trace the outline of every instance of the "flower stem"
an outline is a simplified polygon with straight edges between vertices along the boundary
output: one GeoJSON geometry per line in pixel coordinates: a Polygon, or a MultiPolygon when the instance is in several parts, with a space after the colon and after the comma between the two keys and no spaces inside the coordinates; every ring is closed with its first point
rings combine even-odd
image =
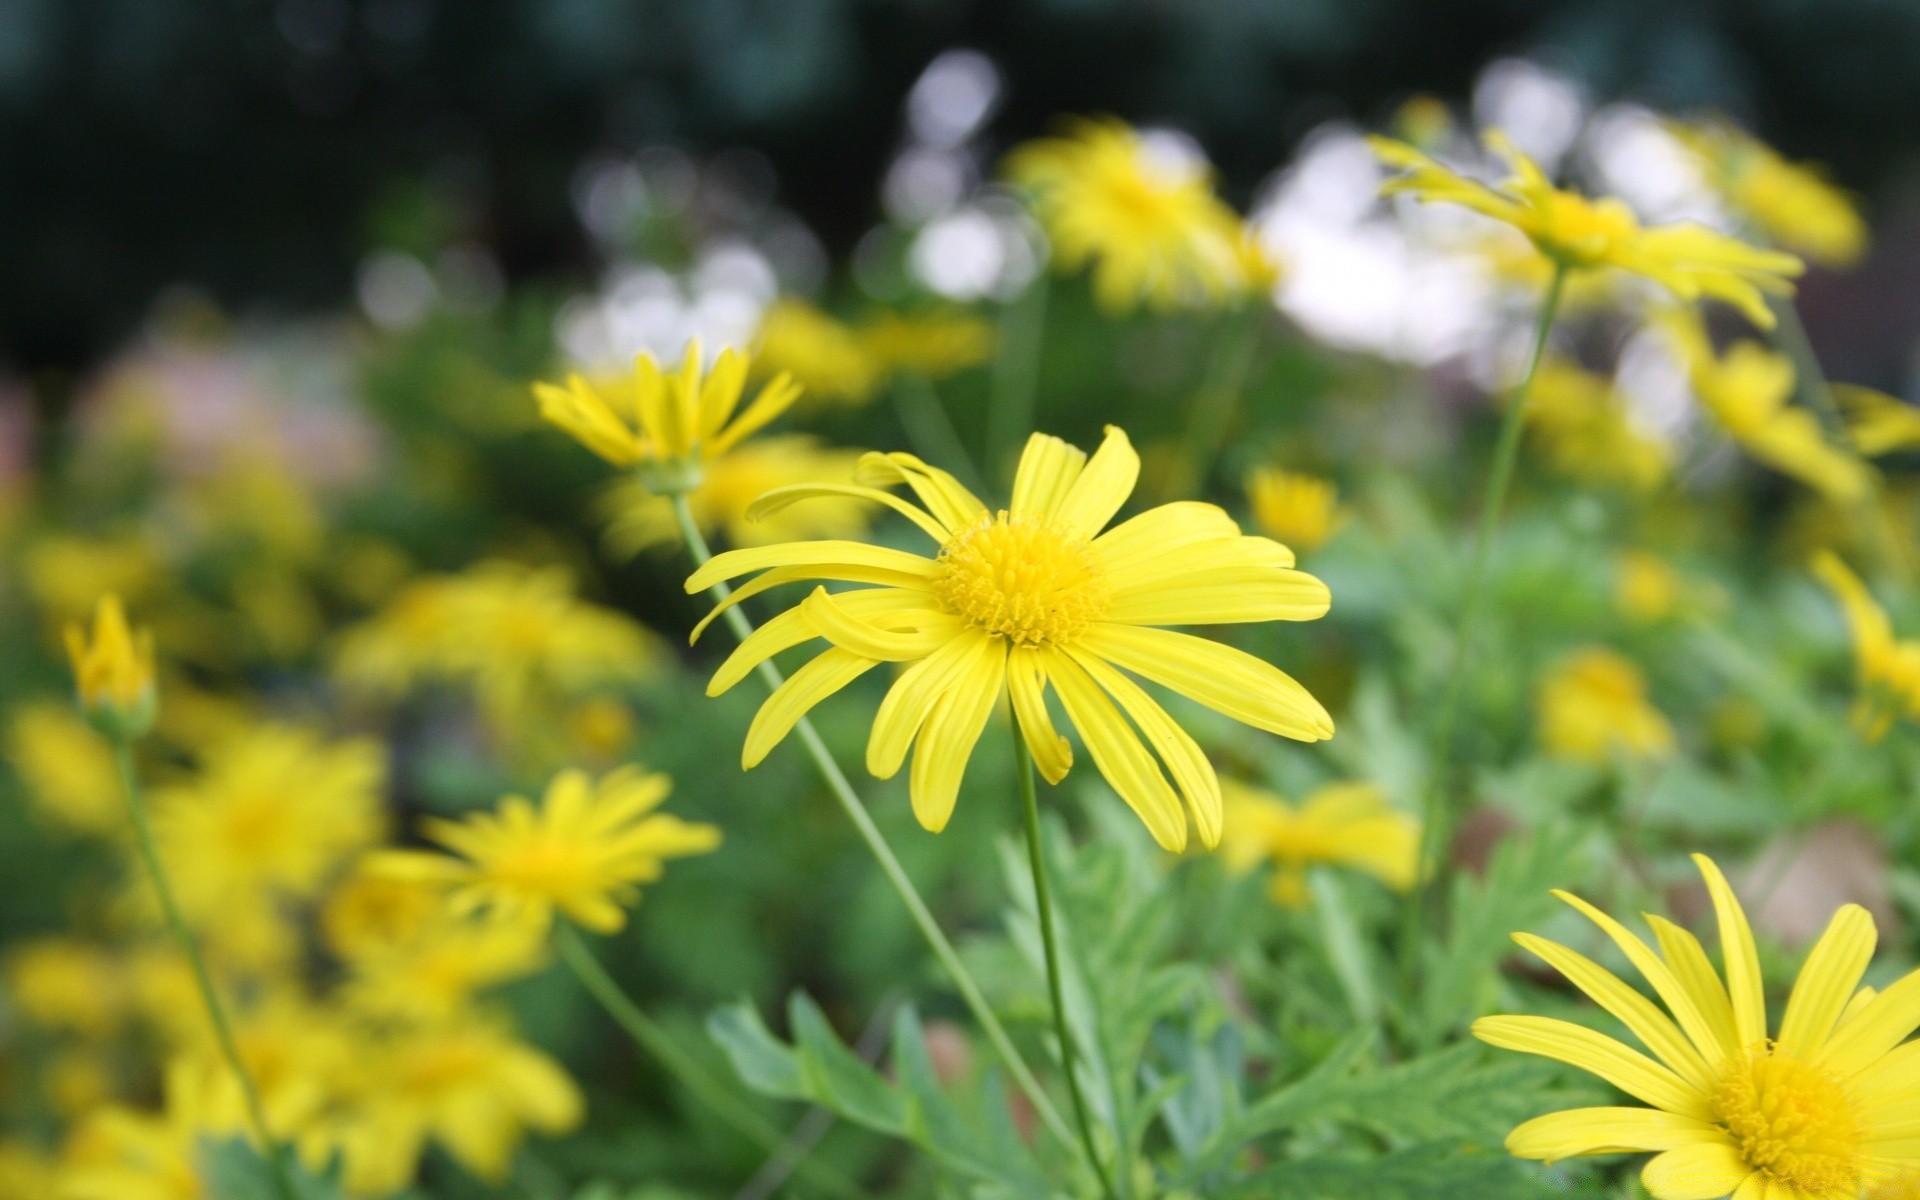
{"type": "Polygon", "coordinates": [[[239,1085],[249,1125],[271,1169],[276,1190],[282,1200],[299,1200],[283,1147],[271,1134],[260,1093],[242,1058],[230,1022],[199,944],[183,917],[160,854],[134,764],[131,741],[123,737],[112,738],[113,753],[125,796],[137,850],[156,894],[169,931],[187,959],[219,1049],[239,1085]]]}
{"type": "Polygon", "coordinates": [[[996,475],[1011,458],[1019,437],[1032,427],[1050,285],[1044,266],[1017,299],[1003,309],[999,332],[999,348],[992,372],[983,465],[988,475],[996,475]]]}
{"type": "Polygon", "coordinates": [[[1089,1113],[1079,1084],[1075,1064],[1075,1050],[1064,1001],[1064,990],[1040,826],[1033,766],[1017,721],[1009,722],[1013,738],[1031,872],[1051,1002],[1062,1067],[1087,1159],[1107,1200],[1113,1200],[1116,1193],[1097,1146],[1089,1113]]]}
{"type": "Polygon", "coordinates": [[[1182,454],[1171,467],[1164,494],[1174,500],[1205,487],[1210,466],[1230,432],[1240,396],[1253,361],[1264,309],[1259,301],[1248,302],[1227,319],[1200,390],[1191,403],[1182,454]]]}
{"type": "Polygon", "coordinates": [[[1491,468],[1485,486],[1479,523],[1467,570],[1455,633],[1453,662],[1434,725],[1434,748],[1416,883],[1407,904],[1403,934],[1403,964],[1411,974],[1417,963],[1418,946],[1429,895],[1443,883],[1445,850],[1450,840],[1452,819],[1450,787],[1456,727],[1481,609],[1487,563],[1516,464],[1527,405],[1563,295],[1569,267],[1557,263],[1538,315],[1526,372],[1506,406],[1491,468]]]}
{"type": "Polygon", "coordinates": [[[965,486],[978,494],[984,492],[981,475],[931,382],[926,376],[916,372],[903,372],[896,377],[890,389],[895,411],[914,449],[922,458],[955,474],[965,486]]]}
{"type": "MultiPolygon", "coordinates": [[[[561,959],[590,994],[623,1030],[739,1135],[766,1152],[778,1153],[785,1147],[786,1134],[759,1115],[689,1055],[624,992],[599,961],[576,928],[561,921],[555,928],[555,945],[561,959]]],[[[865,1193],[854,1183],[832,1169],[804,1159],[796,1164],[796,1172],[818,1187],[841,1197],[858,1198],[865,1193]]]]}
{"type": "MultiPolygon", "coordinates": [[[[1074,1144],[1074,1136],[1016,1048],[978,986],[938,924],[893,851],[809,719],[802,716],[795,728],[806,750],[910,914],[1015,1081],[1046,1126],[1065,1146],[1074,1144]]],[[[671,499],[685,543],[697,566],[705,564],[712,555],[682,494],[671,499]]],[[[739,606],[730,607],[723,617],[742,643],[753,633],[753,626],[739,606]]],[[[777,689],[785,678],[769,659],[760,663],[757,670],[769,689],[777,689]]],[[[732,590],[723,583],[709,590],[720,603],[729,599],[732,590]]]]}

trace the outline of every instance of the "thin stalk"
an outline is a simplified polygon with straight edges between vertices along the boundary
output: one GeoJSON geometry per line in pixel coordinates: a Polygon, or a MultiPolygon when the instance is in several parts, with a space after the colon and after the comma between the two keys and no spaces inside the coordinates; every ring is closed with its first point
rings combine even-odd
{"type": "MultiPolygon", "coordinates": [[[[886,876],[1011,1075],[1051,1133],[1065,1145],[1072,1146],[1076,1140],[1054,1104],[1038,1082],[896,856],[809,719],[802,716],[795,727],[805,749],[886,876]]],[[[698,567],[713,557],[682,494],[671,498],[686,546],[698,567]]],[[[726,611],[723,618],[742,643],[753,633],[753,626],[737,604],[726,611]]],[[[785,678],[769,659],[760,663],[757,671],[770,690],[778,690],[785,678]]],[[[719,603],[731,597],[731,589],[722,582],[709,591],[719,603]]]]}
{"type": "Polygon", "coordinates": [[[988,475],[997,475],[1011,459],[1018,441],[1033,423],[1050,283],[1044,266],[1029,284],[1023,294],[1003,309],[999,330],[999,349],[992,371],[983,465],[988,475]]]}
{"type": "Polygon", "coordinates": [[[285,1157],[285,1149],[272,1135],[259,1091],[242,1058],[230,1022],[199,944],[183,917],[160,854],[133,760],[131,742],[124,737],[112,738],[114,757],[126,799],[137,850],[157,896],[169,931],[187,959],[218,1046],[240,1088],[249,1125],[271,1167],[275,1186],[282,1200],[298,1200],[298,1194],[285,1157]]]}
{"type": "Polygon", "coordinates": [[[922,458],[955,474],[966,487],[978,494],[986,494],[982,478],[938,394],[927,377],[917,372],[903,372],[894,379],[890,391],[895,411],[915,451],[922,458]]]}
{"type": "Polygon", "coordinates": [[[1064,990],[1039,818],[1035,779],[1030,756],[1017,722],[1010,722],[1015,750],[1016,770],[1022,801],[1026,838],[1051,1002],[1062,1067],[1087,1159],[1107,1200],[1113,1200],[1117,1193],[1098,1150],[1090,1115],[1079,1084],[1075,1067],[1075,1049],[1064,1002],[1064,990]]]}
{"type": "Polygon", "coordinates": [[[1173,466],[1166,487],[1167,498],[1179,498],[1206,485],[1209,466],[1218,454],[1230,430],[1253,358],[1264,310],[1262,303],[1253,300],[1229,317],[1213,353],[1200,391],[1192,403],[1181,456],[1173,466]]]}
{"type": "MultiPolygon", "coordinates": [[[[740,1100],[731,1089],[690,1056],[621,989],[574,927],[561,921],[555,928],[555,946],[562,961],[614,1021],[637,1043],[740,1136],[768,1153],[781,1151],[787,1135],[740,1100]]],[[[859,1187],[836,1171],[804,1159],[795,1165],[796,1172],[816,1187],[851,1200],[865,1195],[859,1187]]]]}
{"type": "Polygon", "coordinates": [[[1453,663],[1435,722],[1435,744],[1421,844],[1418,877],[1406,908],[1402,950],[1406,969],[1413,970],[1428,894],[1440,884],[1452,818],[1449,788],[1458,712],[1463,699],[1473,640],[1479,620],[1487,563],[1517,461],[1526,407],[1564,291],[1568,267],[1557,263],[1538,316],[1527,369],[1506,407],[1491,468],[1485,486],[1479,523],[1468,566],[1455,634],[1453,663]]]}

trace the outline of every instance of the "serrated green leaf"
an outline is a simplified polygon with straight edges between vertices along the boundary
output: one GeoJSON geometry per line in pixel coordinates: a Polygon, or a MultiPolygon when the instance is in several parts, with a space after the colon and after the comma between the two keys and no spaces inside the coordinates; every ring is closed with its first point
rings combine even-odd
{"type": "Polygon", "coordinates": [[[736,1072],[749,1087],[764,1094],[783,1099],[808,1099],[811,1094],[799,1063],[792,1051],[769,1031],[751,1003],[742,1001],[715,1010],[707,1019],[706,1027],[709,1035],[726,1053],[736,1072]]]}

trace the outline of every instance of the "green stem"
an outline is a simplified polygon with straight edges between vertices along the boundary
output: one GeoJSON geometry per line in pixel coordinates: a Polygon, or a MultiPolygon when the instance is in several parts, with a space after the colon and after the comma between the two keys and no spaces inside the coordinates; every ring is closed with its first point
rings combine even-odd
{"type": "Polygon", "coordinates": [[[1556,266],[1538,315],[1527,370],[1507,404],[1483,497],[1480,518],[1464,584],[1454,643],[1453,663],[1434,725],[1434,746],[1416,885],[1407,904],[1402,948],[1405,965],[1410,973],[1417,963],[1418,943],[1430,894],[1442,881],[1451,823],[1450,783],[1456,726],[1471,661],[1472,642],[1477,629],[1490,549],[1500,522],[1517,459],[1527,405],[1563,294],[1569,268],[1562,262],[1556,266]]]}
{"type": "Polygon", "coordinates": [[[982,478],[940,398],[927,376],[914,372],[905,372],[896,377],[890,389],[895,411],[914,449],[922,458],[955,474],[966,487],[978,494],[985,494],[982,478]]]}
{"type": "Polygon", "coordinates": [[[131,742],[125,738],[113,738],[114,758],[125,794],[138,852],[157,896],[166,925],[188,962],[219,1049],[240,1086],[248,1122],[271,1168],[276,1189],[283,1200],[298,1200],[298,1194],[285,1157],[285,1150],[272,1135],[260,1093],[243,1060],[228,1017],[199,944],[182,915],[168,875],[162,861],[133,760],[131,742]]]}
{"type": "Polygon", "coordinates": [[[1090,1115],[1079,1084],[1075,1064],[1075,1047],[1064,1001],[1064,988],[1039,819],[1035,780],[1031,758],[1016,720],[1008,724],[1012,733],[1038,921],[1043,945],[1049,992],[1062,1067],[1087,1159],[1098,1179],[1103,1195],[1110,1200],[1117,1194],[1098,1150],[1090,1115]]]}
{"type": "MultiPolygon", "coordinates": [[[[614,1021],[639,1045],[740,1136],[767,1152],[778,1153],[785,1145],[786,1133],[759,1115],[687,1053],[624,992],[599,961],[576,928],[561,921],[555,928],[555,943],[560,958],[614,1021]]],[[[803,1158],[795,1171],[814,1185],[841,1197],[857,1198],[865,1194],[855,1183],[833,1170],[803,1158]]]]}
{"type": "Polygon", "coordinates": [[[1205,486],[1210,467],[1231,429],[1241,392],[1253,361],[1264,309],[1261,302],[1247,302],[1240,311],[1229,318],[1213,355],[1201,389],[1191,406],[1182,454],[1172,468],[1165,490],[1167,498],[1180,498],[1205,486]]]}
{"type": "Polygon", "coordinates": [[[1021,437],[1032,430],[1050,285],[1044,265],[1020,297],[1003,309],[999,332],[999,348],[992,373],[983,464],[988,474],[997,474],[1012,458],[1021,437]]]}
{"type": "MultiPolygon", "coordinates": [[[[1026,1096],[1045,1125],[1064,1145],[1074,1145],[1074,1136],[1006,1032],[970,972],[965,967],[883,835],[809,719],[802,716],[795,728],[806,750],[951,979],[969,1009],[980,1024],[1017,1085],[1026,1096]]],[[[671,497],[685,543],[698,567],[713,557],[682,494],[671,497]]],[[[753,634],[753,626],[738,605],[727,609],[724,618],[741,643],[753,634]]],[[[760,663],[757,670],[769,690],[778,690],[785,678],[769,659],[760,663]]],[[[718,602],[725,602],[733,593],[724,583],[709,590],[718,602]]]]}

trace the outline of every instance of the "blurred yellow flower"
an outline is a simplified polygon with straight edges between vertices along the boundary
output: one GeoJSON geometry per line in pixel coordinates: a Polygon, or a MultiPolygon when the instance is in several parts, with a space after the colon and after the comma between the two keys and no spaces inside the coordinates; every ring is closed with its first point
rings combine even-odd
{"type": "Polygon", "coordinates": [[[1384,185],[1386,193],[1410,193],[1422,201],[1456,203],[1521,230],[1546,257],[1570,270],[1613,269],[1647,278],[1689,303],[1708,296],[1736,306],[1756,324],[1770,329],[1775,321],[1765,296],[1793,294],[1790,279],[1803,271],[1802,263],[1790,254],[1753,247],[1699,225],[1684,223],[1644,229],[1625,202],[1611,196],[1596,200],[1555,188],[1538,166],[1500,133],[1492,130],[1485,135],[1486,146],[1509,164],[1513,173],[1496,187],[1461,174],[1409,145],[1379,136],[1369,139],[1377,155],[1390,167],[1403,172],[1384,185]]]}
{"type": "Polygon", "coordinates": [[[203,1074],[182,1061],[167,1069],[162,1111],[155,1112],[112,1104],[91,1114],[69,1138],[58,1173],[58,1195],[64,1200],[208,1200],[211,1195],[197,1170],[202,1137],[212,1131],[203,1074]]]}
{"type": "Polygon", "coordinates": [[[1686,581],[1665,559],[1644,550],[1629,549],[1620,553],[1614,565],[1614,590],[1616,609],[1630,622],[1644,625],[1655,624],[1668,619],[1679,611],[1687,589],[1686,581]]]}
{"type": "Polygon", "coordinates": [[[916,313],[885,310],[863,322],[857,330],[858,341],[872,360],[886,373],[913,373],[935,380],[990,360],[994,352],[998,335],[993,324],[966,312],[938,310],[916,313]]]}
{"type": "Polygon", "coordinates": [[[1868,229],[1852,197],[1829,182],[1818,165],[1788,162],[1768,145],[1722,118],[1690,123],[1673,122],[1669,128],[1698,161],[1709,185],[1737,213],[1773,243],[1828,267],[1847,267],[1857,262],[1867,249],[1868,229]]]}
{"type": "Polygon", "coordinates": [[[117,834],[126,827],[126,803],[109,744],[74,713],[73,705],[31,700],[16,707],[9,718],[6,741],[8,762],[38,814],[64,829],[97,836],[117,834]]]}
{"type": "Polygon", "coordinates": [[[1832,391],[1846,412],[1850,439],[1861,454],[1873,457],[1920,448],[1920,408],[1875,389],[1846,384],[1832,384],[1832,391]]]}
{"type": "Polygon", "coordinates": [[[1074,120],[1060,136],[1036,140],[1016,148],[1005,161],[1008,178],[1031,194],[1034,213],[1052,241],[1057,267],[1068,272],[1091,266],[1094,298],[1105,310],[1122,313],[1142,304],[1161,311],[1180,307],[1221,307],[1232,304],[1271,280],[1272,269],[1246,232],[1238,216],[1216,196],[1206,164],[1177,147],[1153,141],[1116,118],[1074,120]]]}
{"type": "Polygon", "coordinates": [[[1140,462],[1123,432],[1112,426],[1093,457],[1055,437],[1033,434],[1017,467],[1010,508],[994,514],[951,476],[907,454],[868,455],[853,486],[807,485],[770,492],[754,508],[769,514],[814,497],[860,497],[893,508],[939,545],[936,558],[852,541],[805,542],[731,551],[716,557],[685,581],[689,594],[753,572],[729,605],[786,582],[828,579],[881,585],[832,595],[821,587],[744,642],[715,673],[707,692],[718,696],[780,650],[821,637],[829,645],[763,704],[747,734],[741,760],[748,769],[760,762],[810,708],[882,662],[908,663],[877,711],[868,745],[867,769],[881,779],[897,773],[913,749],[910,796],[920,824],[936,833],[948,823],[972,749],[1004,693],[1041,774],[1056,784],[1069,772],[1073,752],[1048,715],[1044,691],[1050,682],[1102,774],[1168,850],[1184,848],[1189,832],[1183,798],[1207,846],[1220,838],[1220,788],[1211,765],[1195,741],[1121,667],[1262,730],[1310,742],[1332,736],[1332,719],[1301,685],[1269,664],[1236,649],[1159,626],[1317,619],[1331,603],[1324,583],[1293,568],[1293,552],[1268,539],[1246,536],[1224,511],[1203,503],[1165,504],[1101,534],[1132,492],[1140,462]],[[901,484],[913,489],[924,509],[880,489],[901,484]]]}
{"type": "Polygon", "coordinates": [[[1846,615],[1854,645],[1860,698],[1855,709],[1855,721],[1872,741],[1882,738],[1898,715],[1920,718],[1920,640],[1896,639],[1890,620],[1860,579],[1831,551],[1820,551],[1811,566],[1816,577],[1832,591],[1846,615]]]}
{"type": "Polygon", "coordinates": [[[271,908],[278,898],[313,898],[348,857],[382,837],[385,823],[382,795],[387,771],[381,746],[367,737],[329,743],[309,729],[267,723],[205,752],[199,770],[186,781],[158,790],[154,799],[156,834],[184,914],[213,933],[236,925],[244,908],[271,908]]]}
{"type": "Polygon", "coordinates": [[[211,544],[228,543],[239,549],[256,552],[285,563],[310,564],[318,560],[327,535],[326,519],[307,481],[276,453],[251,446],[233,449],[217,469],[185,490],[186,514],[196,524],[198,537],[211,544]]]}
{"type": "Polygon", "coordinates": [[[599,761],[611,761],[621,757],[632,742],[638,728],[632,707],[613,696],[593,696],[570,706],[564,716],[566,736],[581,753],[599,761]]]}
{"type": "Polygon", "coordinates": [[[87,1038],[101,1038],[121,1026],[127,1014],[127,989],[121,967],[105,949],[68,938],[50,937],[15,944],[6,955],[4,975],[7,995],[13,1009],[44,1029],[69,1031],[87,1038]]]}
{"type": "Polygon", "coordinates": [[[438,1142],[455,1161],[491,1187],[504,1185],[513,1156],[530,1130],[556,1136],[579,1125],[585,1106],[577,1086],[553,1059],[516,1039],[502,1023],[483,1016],[469,1015],[446,1023],[391,1027],[372,1036],[362,1051],[367,1068],[354,1072],[348,1087],[348,1107],[321,1143],[341,1150],[347,1189],[357,1195],[384,1196],[411,1183],[428,1141],[438,1142]]]}
{"type": "Polygon", "coordinates": [[[1240,874],[1270,863],[1273,869],[1268,892],[1275,903],[1296,910],[1308,906],[1307,870],[1320,865],[1354,868],[1374,876],[1398,891],[1411,889],[1418,875],[1419,821],[1395,808],[1376,784],[1352,782],[1334,783],[1319,787],[1297,806],[1278,796],[1232,780],[1224,780],[1225,822],[1219,850],[1229,867],[1240,874]]]}
{"type": "Polygon", "coordinates": [[[449,911],[445,885],[361,872],[336,889],[323,912],[323,928],[349,971],[340,996],[350,1010],[375,1017],[438,1021],[456,1013],[487,988],[531,973],[545,963],[544,926],[528,921],[479,920],[449,911]]]}
{"type": "Polygon", "coordinates": [[[1245,482],[1252,517],[1264,533],[1299,553],[1311,553],[1323,544],[1345,524],[1348,516],[1339,505],[1337,490],[1331,481],[1312,475],[1288,471],[1275,467],[1260,467],[1251,472],[1245,482]]]}
{"type": "Polygon", "coordinates": [[[1791,360],[1750,340],[1737,341],[1724,356],[1717,356],[1696,311],[1667,312],[1660,323],[1687,367],[1694,393],[1721,429],[1757,460],[1795,478],[1835,501],[1854,502],[1865,498],[1874,486],[1873,470],[1853,454],[1829,442],[1812,412],[1790,406],[1796,373],[1791,360]]]}
{"type": "MultiPolygon", "coordinates": [[[[845,537],[861,535],[867,527],[865,506],[856,500],[828,502],[751,521],[746,515],[754,500],[769,490],[799,484],[850,481],[859,458],[858,452],[824,449],[816,439],[805,435],[785,435],[756,440],[709,466],[700,484],[684,495],[702,534],[724,533],[731,546],[753,546],[812,537],[845,537]]],[[[609,522],[604,541],[611,552],[626,557],[657,546],[677,545],[681,536],[671,502],[634,480],[619,480],[608,490],[601,507],[609,522]]]]}
{"type": "Polygon", "coordinates": [[[1525,421],[1531,434],[1555,469],[1586,484],[1615,486],[1638,492],[1649,492],[1669,477],[1672,454],[1666,442],[1639,427],[1611,382],[1561,358],[1549,357],[1541,363],[1526,401],[1525,421]]]}
{"type": "Polygon", "coordinates": [[[0,1139],[0,1200],[43,1200],[56,1195],[57,1168],[53,1156],[25,1139],[0,1139]]]}
{"type": "Polygon", "coordinates": [[[371,857],[370,868],[394,878],[447,886],[456,913],[484,912],[503,921],[527,920],[544,930],[556,910],[587,929],[606,934],[625,924],[624,908],[638,902],[640,884],[658,881],[667,859],[709,852],[720,844],[719,829],[655,811],[672,790],[668,777],[625,766],[594,782],[583,771],[565,770],[551,781],[538,807],[519,795],[504,797],[497,811],[470,814],[458,820],[431,819],[424,825],[427,836],[451,854],[394,850],[371,857]]]}
{"type": "Polygon", "coordinates": [[[1540,741],[1550,755],[1601,764],[1617,753],[1658,758],[1674,751],[1675,737],[1669,721],[1648,701],[1645,678],[1631,661],[1603,647],[1587,647],[1572,654],[1549,671],[1539,683],[1537,702],[1540,741]]]}
{"type": "Polygon", "coordinates": [[[1805,960],[1777,1031],[1770,1036],[1763,974],[1751,926],[1718,866],[1695,854],[1717,916],[1724,980],[1692,933],[1661,917],[1649,915],[1659,952],[1615,919],[1568,892],[1554,893],[1595,923],[1650,984],[1666,1011],[1586,955],[1523,931],[1513,938],[1630,1029],[1651,1057],[1583,1024],[1535,1015],[1486,1016],[1473,1025],[1475,1037],[1499,1048],[1552,1058],[1595,1075],[1647,1106],[1572,1109],[1536,1117],[1511,1131],[1505,1146],[1516,1157],[1550,1162],[1577,1156],[1652,1152],[1640,1178],[1653,1200],[1701,1200],[1709,1197],[1850,1200],[1920,1173],[1920,1144],[1892,1133],[1920,1119],[1913,1083],[1910,1036],[1920,1018],[1920,973],[1910,973],[1881,992],[1860,986],[1878,940],[1873,917],[1857,904],[1842,906],[1805,960]]]}
{"type": "Polygon", "coordinates": [[[381,612],[345,632],[338,645],[334,665],[337,676],[354,689],[396,695],[422,683],[449,682],[470,688],[494,730],[509,733],[537,707],[603,685],[645,678],[658,667],[663,653],[656,638],[625,614],[577,599],[569,573],[559,568],[537,568],[491,559],[456,575],[426,577],[405,586],[381,612]]]}
{"type": "Polygon", "coordinates": [[[135,737],[150,727],[155,714],[154,657],[151,631],[130,629],[118,597],[109,593],[98,600],[90,639],[83,624],[68,624],[65,635],[80,704],[97,726],[116,737],[135,737]]]}
{"type": "Polygon", "coordinates": [[[103,595],[116,595],[138,602],[156,591],[162,579],[163,565],[150,539],[138,532],[123,535],[93,538],[63,534],[46,536],[35,541],[23,551],[22,564],[29,590],[45,616],[57,622],[75,621],[90,612],[103,595]]]}
{"type": "Polygon", "coordinates": [[[696,482],[702,465],[719,458],[785,412],[800,395],[800,387],[785,373],[775,377],[743,408],[739,407],[750,367],[747,356],[732,348],[723,349],[709,370],[703,370],[700,342],[689,342],[680,370],[668,374],[651,354],[639,354],[629,377],[597,386],[574,374],[563,386],[536,382],[534,389],[542,417],[617,467],[649,467],[646,476],[659,491],[679,491],[696,482]]]}
{"type": "Polygon", "coordinates": [[[769,378],[788,377],[799,387],[802,404],[860,405],[869,399],[878,389],[886,372],[885,365],[872,354],[857,331],[807,301],[784,297],[764,313],[753,343],[752,366],[755,376],[769,378]]]}

